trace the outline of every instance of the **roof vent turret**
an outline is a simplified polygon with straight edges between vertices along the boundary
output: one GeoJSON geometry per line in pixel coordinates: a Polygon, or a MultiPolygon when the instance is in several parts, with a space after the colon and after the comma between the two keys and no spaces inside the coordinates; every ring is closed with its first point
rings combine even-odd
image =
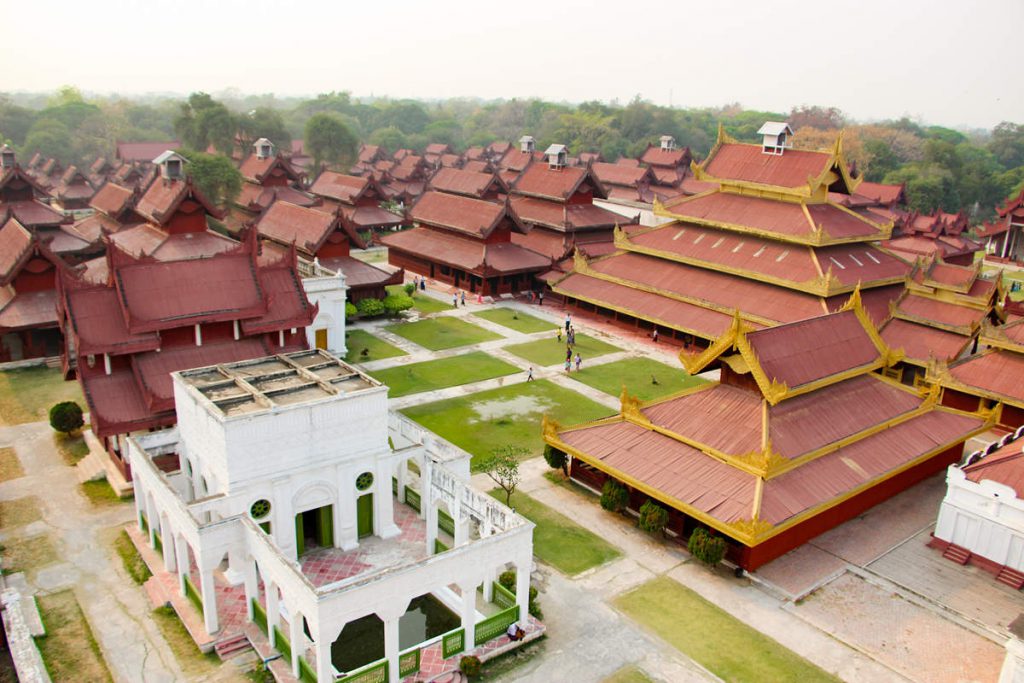
{"type": "Polygon", "coordinates": [[[532,136],[528,135],[524,135],[519,140],[521,152],[533,154],[535,147],[535,140],[532,136]]]}
{"type": "Polygon", "coordinates": [[[169,150],[164,152],[154,159],[153,163],[161,168],[161,177],[167,180],[184,179],[184,164],[187,163],[187,159],[175,152],[169,150]]]}
{"type": "Polygon", "coordinates": [[[6,169],[15,167],[16,162],[15,152],[9,145],[5,144],[0,149],[0,168],[6,169]]]}
{"type": "Polygon", "coordinates": [[[274,146],[272,142],[264,137],[260,137],[253,145],[258,159],[264,159],[272,157],[274,154],[274,146]]]}
{"type": "Polygon", "coordinates": [[[793,132],[788,123],[784,122],[774,122],[768,121],[756,132],[763,136],[762,152],[766,154],[777,155],[782,155],[785,148],[791,147],[791,139],[793,132]]]}
{"type": "Polygon", "coordinates": [[[566,146],[562,144],[552,144],[546,149],[545,154],[551,169],[564,168],[567,164],[567,156],[568,152],[566,146]]]}
{"type": "Polygon", "coordinates": [[[663,151],[674,151],[676,147],[676,143],[674,137],[670,135],[661,135],[660,138],[660,149],[663,151]]]}

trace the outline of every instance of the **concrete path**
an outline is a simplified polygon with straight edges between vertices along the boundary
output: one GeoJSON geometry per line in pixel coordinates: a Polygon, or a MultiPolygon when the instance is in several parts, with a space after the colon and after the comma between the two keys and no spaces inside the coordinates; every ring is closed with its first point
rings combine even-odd
{"type": "MultiPolygon", "coordinates": [[[[16,426],[0,427],[0,447],[14,447],[25,473],[24,477],[0,483],[0,501],[35,496],[39,499],[43,520],[21,528],[1,529],[0,540],[45,533],[52,541],[61,560],[32,573],[26,580],[30,592],[44,594],[67,589],[73,589],[115,680],[127,683],[147,682],[160,683],[187,680],[151,615],[152,609],[141,587],[135,585],[124,571],[111,543],[124,525],[134,519],[134,507],[131,503],[100,507],[95,506],[82,494],[74,468],[66,464],[53,441],[53,432],[47,423],[39,422],[16,426]]],[[[191,680],[214,681],[244,681],[234,666],[224,666],[209,676],[191,680]]]]}

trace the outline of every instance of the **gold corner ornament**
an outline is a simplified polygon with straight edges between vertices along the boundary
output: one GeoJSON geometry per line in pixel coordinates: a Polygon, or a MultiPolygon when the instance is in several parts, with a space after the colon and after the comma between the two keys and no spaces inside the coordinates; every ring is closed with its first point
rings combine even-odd
{"type": "Polygon", "coordinates": [[[739,461],[749,466],[757,476],[764,479],[768,479],[778,470],[782,467],[788,464],[789,461],[775,450],[769,438],[766,444],[762,449],[751,451],[737,457],[739,461]]]}
{"type": "Polygon", "coordinates": [[[542,417],[542,434],[545,440],[558,440],[559,438],[558,432],[560,428],[559,422],[549,417],[547,413],[544,413],[542,417]]]}
{"type": "Polygon", "coordinates": [[[731,522],[725,524],[726,527],[734,531],[736,536],[741,540],[754,541],[759,537],[771,531],[775,527],[772,524],[756,516],[750,519],[742,519],[731,522]]]}
{"type": "Polygon", "coordinates": [[[618,248],[627,248],[630,244],[628,236],[617,222],[613,230],[613,245],[618,248]]]}
{"type": "Polygon", "coordinates": [[[574,249],[573,259],[574,271],[580,273],[586,273],[590,272],[590,266],[586,257],[577,246],[574,249]]]}
{"type": "Polygon", "coordinates": [[[642,413],[640,399],[629,394],[624,384],[620,396],[620,411],[623,418],[628,421],[634,423],[647,426],[651,424],[650,420],[642,413]]]}
{"type": "Polygon", "coordinates": [[[941,391],[941,385],[937,382],[928,383],[927,376],[927,372],[924,386],[920,389],[923,400],[922,407],[931,408],[937,405],[941,391]]]}

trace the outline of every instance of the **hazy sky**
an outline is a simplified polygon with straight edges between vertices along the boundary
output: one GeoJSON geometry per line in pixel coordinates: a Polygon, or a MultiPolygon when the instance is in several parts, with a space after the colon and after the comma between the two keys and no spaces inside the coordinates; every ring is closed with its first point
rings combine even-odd
{"type": "Polygon", "coordinates": [[[0,46],[0,90],[50,90],[66,83],[97,92],[216,91],[233,86],[245,92],[293,95],[338,90],[397,97],[538,97],[576,102],[590,99],[627,101],[637,94],[658,104],[710,106],[740,101],[745,107],[785,111],[802,103],[835,105],[859,120],[911,115],[939,125],[989,127],[1005,119],[1024,123],[1024,93],[1020,32],[1024,24],[1024,0],[873,0],[846,2],[748,2],[716,0],[588,3],[574,0],[523,0],[510,2],[422,0],[414,1],[131,0],[0,0],[5,30],[0,46]]]}

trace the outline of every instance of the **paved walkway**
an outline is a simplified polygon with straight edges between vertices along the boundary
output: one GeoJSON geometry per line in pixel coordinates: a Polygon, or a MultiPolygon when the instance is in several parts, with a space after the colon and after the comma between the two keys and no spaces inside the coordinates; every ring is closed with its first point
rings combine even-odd
{"type": "MultiPolygon", "coordinates": [[[[115,680],[130,683],[141,681],[159,683],[185,680],[185,676],[151,616],[151,608],[143,591],[125,573],[111,545],[119,530],[134,517],[134,505],[126,504],[109,507],[95,507],[82,494],[73,468],[67,465],[55,447],[50,426],[41,422],[0,428],[0,447],[14,447],[26,476],[0,484],[0,500],[11,500],[27,496],[38,496],[43,519],[26,527],[0,530],[0,540],[43,533],[51,539],[62,561],[33,572],[26,580],[30,591],[43,594],[73,588],[115,680]]],[[[244,680],[233,667],[227,666],[201,681],[244,680]]]]}

